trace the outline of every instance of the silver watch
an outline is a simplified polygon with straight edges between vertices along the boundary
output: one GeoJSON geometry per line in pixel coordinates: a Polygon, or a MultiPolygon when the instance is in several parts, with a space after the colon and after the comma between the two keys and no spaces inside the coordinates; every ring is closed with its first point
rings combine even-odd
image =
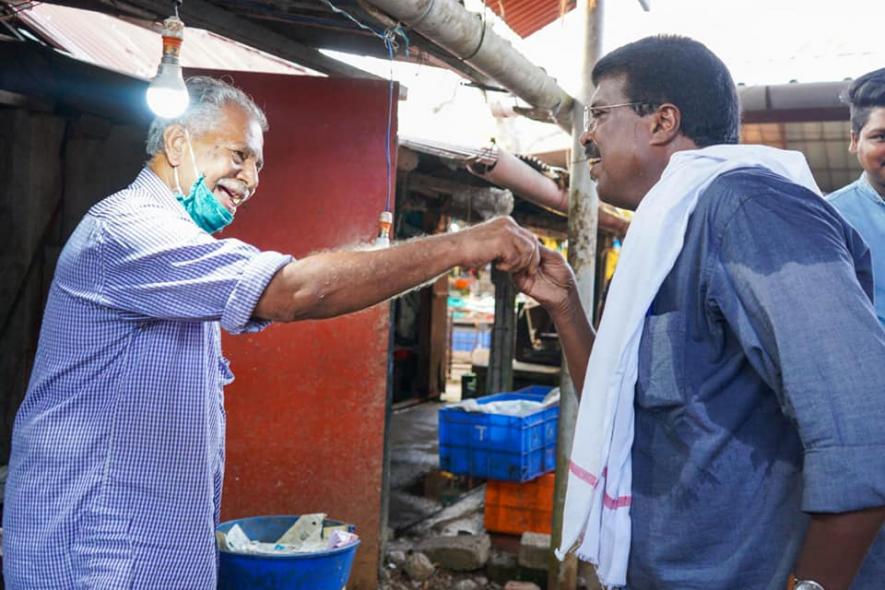
{"type": "Polygon", "coordinates": [[[811,580],[797,580],[793,586],[793,590],[825,590],[823,586],[816,582],[811,580]]]}

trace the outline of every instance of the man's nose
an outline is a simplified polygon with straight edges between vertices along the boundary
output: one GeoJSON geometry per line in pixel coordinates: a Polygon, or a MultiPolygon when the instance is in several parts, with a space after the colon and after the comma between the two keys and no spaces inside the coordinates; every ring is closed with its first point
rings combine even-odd
{"type": "Polygon", "coordinates": [[[592,139],[593,131],[590,129],[585,129],[583,133],[579,136],[579,142],[586,147],[588,144],[592,143],[593,137],[592,139]]]}
{"type": "Polygon", "coordinates": [[[590,158],[595,158],[599,157],[598,147],[593,140],[593,131],[587,131],[579,137],[580,144],[584,146],[585,157],[590,158]]]}
{"type": "Polygon", "coordinates": [[[238,176],[240,180],[245,183],[250,193],[254,193],[259,183],[259,172],[257,162],[250,157],[244,164],[238,176]]]}

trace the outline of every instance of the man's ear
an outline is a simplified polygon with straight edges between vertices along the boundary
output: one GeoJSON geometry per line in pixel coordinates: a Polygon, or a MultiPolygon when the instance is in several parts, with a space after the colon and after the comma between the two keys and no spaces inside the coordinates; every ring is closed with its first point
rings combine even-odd
{"type": "Polygon", "coordinates": [[[849,152],[855,155],[858,151],[858,135],[853,129],[850,133],[850,137],[849,152]]]}
{"type": "Polygon", "coordinates": [[[651,123],[652,145],[664,145],[669,143],[678,137],[681,132],[681,113],[677,106],[670,103],[664,103],[655,110],[650,116],[651,123]]]}
{"type": "Polygon", "coordinates": [[[163,152],[170,166],[174,168],[180,165],[183,161],[187,147],[187,138],[184,127],[179,124],[173,124],[166,127],[163,133],[163,152]]]}

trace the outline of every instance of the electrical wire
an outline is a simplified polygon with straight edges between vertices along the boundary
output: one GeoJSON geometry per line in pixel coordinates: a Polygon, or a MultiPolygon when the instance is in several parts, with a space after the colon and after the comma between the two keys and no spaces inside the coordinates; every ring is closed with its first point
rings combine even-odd
{"type": "Polygon", "coordinates": [[[387,172],[386,183],[386,202],[385,211],[391,211],[391,204],[393,187],[391,153],[392,133],[393,122],[392,122],[394,98],[394,53],[393,40],[389,37],[385,37],[385,45],[388,51],[390,62],[390,72],[388,84],[388,107],[385,151],[387,172]]]}
{"type": "Polygon", "coordinates": [[[13,9],[11,13],[0,15],[0,22],[14,19],[19,14],[43,3],[41,0],[30,0],[25,2],[15,3],[8,3],[7,6],[13,9]]]}
{"type": "Polygon", "coordinates": [[[362,22],[346,11],[336,6],[329,0],[322,0],[333,12],[344,16],[362,29],[370,32],[383,41],[388,54],[390,69],[388,84],[388,98],[387,123],[385,145],[386,169],[386,198],[385,211],[391,211],[391,205],[394,182],[392,171],[392,162],[391,158],[394,94],[394,60],[395,52],[398,47],[396,40],[398,36],[403,39],[405,45],[404,50],[407,56],[409,52],[409,38],[404,28],[399,24],[380,32],[362,22]]]}

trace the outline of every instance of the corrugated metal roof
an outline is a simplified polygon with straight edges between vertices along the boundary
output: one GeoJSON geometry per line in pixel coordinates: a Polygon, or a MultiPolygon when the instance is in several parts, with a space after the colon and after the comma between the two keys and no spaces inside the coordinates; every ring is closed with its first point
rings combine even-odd
{"type": "Polygon", "coordinates": [[[862,169],[855,155],[848,151],[850,127],[847,121],[826,121],[747,124],[741,127],[741,143],[762,144],[802,152],[806,158],[818,185],[825,194],[843,187],[859,177],[862,169]]]}
{"type": "Polygon", "coordinates": [[[475,148],[462,145],[457,145],[425,138],[407,137],[399,134],[398,141],[398,145],[423,153],[446,159],[464,162],[478,158],[490,158],[494,162],[495,149],[490,147],[475,148]]]}
{"type": "MultiPolygon", "coordinates": [[[[47,41],[78,59],[120,72],[146,79],[154,76],[161,56],[162,45],[159,33],[146,27],[104,14],[58,5],[40,4],[20,12],[17,16],[47,41]]],[[[181,54],[181,62],[184,67],[306,75],[313,72],[298,65],[204,30],[187,28],[181,54]]]]}
{"type": "Polygon", "coordinates": [[[485,4],[504,20],[511,29],[519,35],[524,38],[539,30],[575,8],[576,0],[485,0],[485,4]]]}

